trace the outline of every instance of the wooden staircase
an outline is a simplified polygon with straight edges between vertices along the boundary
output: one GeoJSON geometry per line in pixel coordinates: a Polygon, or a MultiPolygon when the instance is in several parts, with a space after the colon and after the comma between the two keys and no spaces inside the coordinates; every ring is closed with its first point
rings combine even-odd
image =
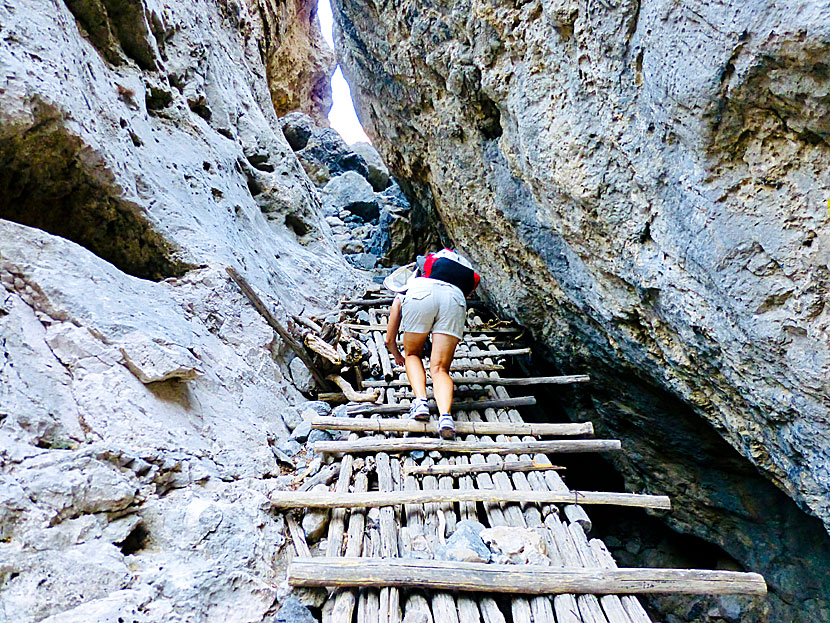
{"type": "Polygon", "coordinates": [[[362,338],[379,359],[384,377],[363,381],[363,387],[382,389],[382,403],[349,403],[347,417],[318,417],[312,422],[315,429],[351,431],[348,440],[316,443],[315,451],[342,456],[336,484],[331,492],[281,492],[273,495],[272,504],[289,515],[288,523],[297,553],[288,570],[288,582],[295,586],[323,586],[333,589],[322,610],[325,623],[480,623],[644,623],[651,620],[634,594],[659,592],[765,594],[767,585],[758,574],[708,570],[618,569],[605,543],[591,534],[591,521],[583,507],[592,504],[610,504],[669,510],[667,496],[569,490],[549,454],[568,452],[620,452],[620,441],[585,438],[594,432],[590,423],[524,423],[518,409],[536,403],[533,397],[510,397],[510,387],[588,382],[588,376],[501,378],[504,358],[529,353],[529,348],[505,348],[504,338],[516,337],[517,328],[488,325],[470,311],[465,338],[459,346],[453,368],[457,390],[479,397],[472,400],[458,399],[454,406],[458,437],[448,442],[436,437],[436,424],[402,420],[411,396],[405,376],[395,365],[383,346],[389,292],[369,291],[360,299],[342,302],[354,314],[345,324],[362,338]],[[434,551],[464,518],[476,520],[488,527],[504,526],[535,531],[540,535],[549,565],[488,564],[432,560],[434,551]],[[312,557],[291,509],[332,508],[325,556],[312,557]],[[369,311],[370,323],[361,323],[355,317],[357,310],[369,311]]]}

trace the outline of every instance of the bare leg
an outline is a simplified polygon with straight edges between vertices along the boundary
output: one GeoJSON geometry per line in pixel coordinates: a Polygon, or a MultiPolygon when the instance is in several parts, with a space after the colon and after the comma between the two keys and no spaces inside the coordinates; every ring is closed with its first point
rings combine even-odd
{"type": "Polygon", "coordinates": [[[405,368],[409,382],[416,397],[426,399],[426,374],[421,357],[425,342],[429,334],[427,333],[420,333],[404,332],[403,343],[405,354],[405,368]]]}
{"type": "Polygon", "coordinates": [[[430,369],[433,382],[433,388],[439,414],[450,413],[453,396],[453,382],[450,376],[449,371],[459,339],[451,335],[439,333],[433,333],[430,361],[430,369]]]}

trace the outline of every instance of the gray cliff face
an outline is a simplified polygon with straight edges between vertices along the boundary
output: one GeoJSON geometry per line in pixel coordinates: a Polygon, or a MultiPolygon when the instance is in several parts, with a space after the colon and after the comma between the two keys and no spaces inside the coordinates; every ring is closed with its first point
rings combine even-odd
{"type": "Polygon", "coordinates": [[[320,209],[320,197],[280,130],[266,79],[267,53],[276,49],[255,2],[67,1],[17,0],[0,7],[0,453],[0,621],[262,621],[276,610],[286,554],[284,521],[270,511],[267,494],[290,483],[271,448],[290,435],[281,416],[289,405],[306,400],[290,381],[291,355],[224,272],[229,264],[242,273],[281,319],[332,307],[339,295],[351,292],[359,281],[335,245],[320,209]]]}
{"type": "Polygon", "coordinates": [[[334,1],[338,51],[365,129],[414,204],[412,222],[422,241],[430,235],[427,222],[440,220],[449,239],[480,266],[486,293],[502,312],[529,326],[561,371],[592,373],[597,382],[570,407],[572,417],[600,419],[605,430],[623,437],[629,456],[616,461],[629,487],[672,494],[676,503],[670,524],[718,543],[741,563],[772,576],[774,620],[820,620],[828,611],[828,537],[768,482],[773,483],[806,511],[830,525],[830,469],[828,309],[828,182],[830,6],[812,2],[704,4],[546,0],[516,3],[500,0],[430,3],[411,0],[382,4],[334,1]]]}

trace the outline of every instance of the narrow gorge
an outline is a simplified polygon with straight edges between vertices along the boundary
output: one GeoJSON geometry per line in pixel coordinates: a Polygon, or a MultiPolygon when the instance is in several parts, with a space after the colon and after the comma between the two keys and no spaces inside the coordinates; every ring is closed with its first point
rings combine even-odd
{"type": "MultiPolygon", "coordinates": [[[[228,266],[244,276],[282,325],[310,318],[335,323],[337,306],[425,251],[449,245],[470,258],[483,277],[479,295],[491,311],[524,327],[535,354],[519,364],[538,374],[591,374],[592,383],[544,390],[528,420],[593,422],[598,437],[621,439],[626,454],[567,460],[570,487],[670,495],[672,513],[599,510],[592,517],[621,566],[718,568],[763,573],[769,596],[652,596],[643,601],[653,618],[668,623],[818,623],[830,621],[830,351],[828,202],[830,197],[830,4],[805,0],[743,4],[624,0],[333,0],[335,51],[322,38],[315,0],[8,0],[0,6],[0,594],[0,623],[280,622],[319,620],[324,592],[289,587],[284,578],[293,550],[286,518],[271,507],[270,496],[335,471],[310,446],[337,433],[310,429],[308,419],[333,412],[304,364],[227,275],[228,266]],[[357,114],[372,143],[347,144],[328,123],[332,74],[338,62],[351,87],[357,114]]],[[[309,512],[299,525],[312,547],[323,548],[326,516],[309,512]]]]}

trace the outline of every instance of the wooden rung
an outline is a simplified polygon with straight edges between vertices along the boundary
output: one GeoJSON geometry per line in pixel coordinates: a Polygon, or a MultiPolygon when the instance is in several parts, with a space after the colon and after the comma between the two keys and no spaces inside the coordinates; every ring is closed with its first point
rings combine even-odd
{"type": "Polygon", "coordinates": [[[508,462],[473,464],[437,465],[404,467],[404,476],[418,476],[431,475],[440,476],[444,475],[457,476],[481,473],[540,471],[551,470],[565,470],[565,467],[553,465],[549,463],[539,463],[532,461],[512,461],[508,462]]]}
{"type": "MultiPolygon", "coordinates": [[[[454,383],[458,385],[466,384],[477,385],[508,386],[521,386],[545,384],[567,384],[589,382],[591,377],[587,375],[567,375],[563,376],[532,377],[520,378],[500,378],[478,377],[467,377],[453,378],[454,383]]],[[[367,380],[362,383],[366,387],[376,388],[397,387],[410,387],[408,380],[394,380],[390,382],[379,380],[367,380]]],[[[432,384],[432,380],[428,379],[427,384],[432,384]]]]}
{"type": "MultiPolygon", "coordinates": [[[[535,397],[531,396],[511,398],[486,400],[462,401],[454,402],[452,406],[452,411],[465,410],[477,410],[491,408],[512,408],[522,406],[536,405],[536,401],[535,397]]],[[[386,404],[384,405],[357,405],[348,408],[348,413],[352,415],[363,415],[393,413],[404,413],[409,410],[409,406],[400,404],[386,404]]]]}
{"type": "Polygon", "coordinates": [[[474,359],[492,357],[497,357],[512,356],[529,354],[533,351],[529,348],[519,348],[515,349],[483,351],[474,352],[463,350],[455,353],[455,358],[463,358],[474,359]]]}
{"type": "Polygon", "coordinates": [[[386,439],[366,438],[344,441],[319,441],[314,444],[314,451],[324,453],[410,452],[415,450],[463,453],[515,454],[532,453],[575,453],[617,451],[622,448],[619,440],[586,439],[570,440],[552,440],[509,442],[465,441],[447,441],[440,438],[394,438],[386,439]]]}
{"type": "MultiPolygon", "coordinates": [[[[463,362],[454,361],[451,366],[450,371],[453,372],[457,371],[462,372],[468,371],[472,372],[481,371],[499,371],[504,370],[504,366],[497,364],[489,364],[477,362],[463,362]]],[[[399,373],[405,372],[405,368],[401,366],[395,366],[392,371],[399,373]]]]}
{"type": "Polygon", "coordinates": [[[492,489],[475,489],[469,490],[379,491],[364,493],[353,493],[321,491],[300,492],[294,491],[280,491],[270,494],[273,507],[282,509],[303,508],[366,508],[415,504],[468,502],[540,504],[583,504],[606,505],[671,510],[671,503],[667,496],[609,492],[499,490],[492,489]]]}
{"type": "Polygon", "coordinates": [[[649,568],[560,568],[537,566],[392,559],[342,558],[331,559],[295,558],[288,567],[288,583],[295,586],[357,587],[366,588],[394,586],[410,588],[511,593],[539,595],[546,594],[649,594],[655,593],[764,595],[767,591],[765,580],[760,574],[729,571],[649,568]]]}
{"type": "MultiPolygon", "coordinates": [[[[593,434],[593,427],[591,423],[544,423],[472,422],[456,422],[456,434],[539,436],[576,436],[593,434]]],[[[438,434],[437,422],[433,421],[426,422],[407,419],[356,419],[345,417],[318,416],[312,419],[312,427],[316,429],[353,431],[427,433],[438,434]]]]}
{"type": "MultiPolygon", "coordinates": [[[[489,327],[471,328],[467,327],[464,331],[471,334],[481,333],[482,334],[514,334],[521,333],[523,329],[511,327],[489,327]]],[[[358,330],[387,331],[387,323],[373,323],[369,324],[355,323],[343,323],[340,325],[352,329],[358,330]]]]}

